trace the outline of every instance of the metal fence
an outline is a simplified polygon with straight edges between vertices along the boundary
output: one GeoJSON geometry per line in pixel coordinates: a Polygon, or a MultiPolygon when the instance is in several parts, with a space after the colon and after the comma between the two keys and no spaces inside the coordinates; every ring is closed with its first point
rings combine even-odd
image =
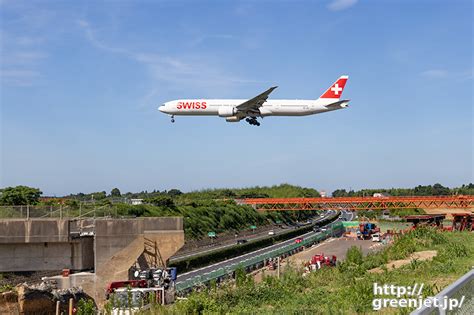
{"type": "Polygon", "coordinates": [[[474,314],[474,268],[470,271],[436,295],[434,298],[428,298],[432,300],[445,301],[445,299],[449,306],[449,300],[455,301],[460,304],[462,301],[462,305],[459,305],[451,310],[445,308],[446,304],[439,307],[431,306],[433,307],[426,307],[416,310],[411,313],[413,315],[438,315],[451,314],[470,315],[474,314]]]}
{"type": "Polygon", "coordinates": [[[213,280],[229,277],[239,268],[250,268],[269,260],[269,259],[278,257],[292,252],[296,252],[301,246],[311,246],[312,244],[320,242],[334,235],[343,230],[342,223],[338,222],[330,225],[326,231],[316,235],[314,235],[305,239],[299,244],[294,243],[276,249],[269,252],[263,253],[240,262],[234,263],[205,274],[196,276],[183,282],[178,282],[176,288],[177,292],[185,291],[193,287],[201,286],[213,280]]]}
{"type": "Polygon", "coordinates": [[[78,206],[56,205],[52,206],[44,205],[4,206],[0,206],[0,218],[19,218],[23,219],[40,218],[68,218],[91,217],[118,217],[117,208],[109,205],[100,206],[91,204],[79,204],[78,206]]]}

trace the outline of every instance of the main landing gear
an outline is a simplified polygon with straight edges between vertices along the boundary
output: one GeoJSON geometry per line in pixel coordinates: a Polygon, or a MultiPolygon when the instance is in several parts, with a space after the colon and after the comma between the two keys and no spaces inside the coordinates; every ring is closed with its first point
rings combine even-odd
{"type": "Polygon", "coordinates": [[[171,115],[171,123],[174,123],[175,122],[174,115],[171,115]]]}
{"type": "Polygon", "coordinates": [[[255,117],[250,117],[252,118],[246,118],[246,121],[251,125],[261,126],[260,125],[260,124],[255,117]]]}

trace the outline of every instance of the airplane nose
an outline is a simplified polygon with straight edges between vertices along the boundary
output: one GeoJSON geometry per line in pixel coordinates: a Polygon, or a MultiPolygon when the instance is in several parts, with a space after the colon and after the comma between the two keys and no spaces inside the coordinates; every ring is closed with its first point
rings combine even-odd
{"type": "Polygon", "coordinates": [[[163,105],[158,108],[160,112],[161,112],[165,113],[166,111],[165,110],[165,106],[163,105]]]}

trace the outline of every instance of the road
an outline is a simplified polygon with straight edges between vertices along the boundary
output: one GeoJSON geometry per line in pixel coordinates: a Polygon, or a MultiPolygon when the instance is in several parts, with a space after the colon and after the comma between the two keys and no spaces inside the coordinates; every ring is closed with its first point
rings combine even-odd
{"type": "MultiPolygon", "coordinates": [[[[321,232],[317,232],[312,231],[297,237],[263,248],[252,252],[217,263],[207,266],[185,273],[178,275],[177,284],[192,278],[210,273],[221,268],[225,268],[226,266],[234,264],[238,264],[257,255],[262,253],[269,252],[283,246],[289,245],[294,243],[297,238],[301,238],[305,239],[321,232]]],[[[343,220],[349,221],[353,219],[354,215],[352,212],[348,211],[342,210],[340,216],[335,222],[343,220]]],[[[331,210],[327,212],[329,215],[335,212],[331,210]]]]}
{"type": "MultiPolygon", "coordinates": [[[[263,232],[252,235],[244,236],[237,237],[237,238],[225,241],[224,244],[219,245],[217,244],[214,246],[207,249],[193,250],[188,252],[184,254],[179,254],[175,255],[170,258],[170,262],[176,261],[195,256],[200,256],[203,254],[212,252],[224,249],[228,247],[236,246],[236,239],[244,239],[249,242],[271,237],[268,234],[269,230],[263,232]]],[[[277,226],[272,228],[276,236],[277,235],[287,232],[294,227],[288,226],[281,228],[277,226]]],[[[304,227],[309,224],[300,224],[300,228],[304,227]]]]}

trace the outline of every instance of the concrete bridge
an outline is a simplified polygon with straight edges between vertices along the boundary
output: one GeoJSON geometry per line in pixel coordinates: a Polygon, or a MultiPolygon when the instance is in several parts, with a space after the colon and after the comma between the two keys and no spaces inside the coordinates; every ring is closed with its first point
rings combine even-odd
{"type": "Polygon", "coordinates": [[[80,272],[61,280],[60,287],[82,286],[87,293],[99,300],[103,299],[103,293],[106,285],[109,281],[128,279],[128,273],[131,267],[138,264],[143,268],[149,266],[165,266],[168,259],[184,245],[183,217],[160,217],[156,218],[112,219],[107,218],[74,220],[72,219],[0,219],[0,272],[43,271],[58,271],[64,269],[80,272]]]}

